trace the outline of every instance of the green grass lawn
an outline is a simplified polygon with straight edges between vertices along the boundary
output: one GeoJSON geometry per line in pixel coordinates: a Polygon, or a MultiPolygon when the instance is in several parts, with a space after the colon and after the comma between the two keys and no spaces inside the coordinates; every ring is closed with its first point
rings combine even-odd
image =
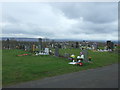
{"type": "MultiPolygon", "coordinates": [[[[81,67],[73,65],[69,65],[68,62],[69,62],[68,59],[64,58],[62,58],[51,56],[23,56],[19,57],[15,55],[17,55],[26,53],[30,53],[20,50],[3,50],[2,53],[2,72],[3,86],[10,85],[10,84],[14,84],[22,82],[26,82],[27,81],[39,79],[52,76],[63,74],[67,73],[74,72],[82,70],[86,70],[87,69],[99,67],[115,63],[119,62],[118,61],[118,54],[114,53],[104,52],[95,52],[89,51],[89,56],[91,56],[93,60],[93,63],[84,63],[84,66],[81,67]]],[[[73,52],[75,55],[79,55],[80,51],[79,49],[61,49],[59,50],[61,54],[64,53],[68,53],[68,52],[72,54],[73,52]]]]}

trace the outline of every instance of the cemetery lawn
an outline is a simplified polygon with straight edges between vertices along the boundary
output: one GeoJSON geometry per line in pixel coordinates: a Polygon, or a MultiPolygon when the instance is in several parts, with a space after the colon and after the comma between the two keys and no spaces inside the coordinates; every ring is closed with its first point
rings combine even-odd
{"type": "MultiPolygon", "coordinates": [[[[100,67],[107,65],[113,64],[114,63],[118,63],[118,55],[117,53],[103,52],[97,52],[89,51],[89,56],[93,57],[92,58],[93,63],[84,63],[84,66],[81,67],[73,65],[69,65],[68,62],[69,62],[67,58],[63,58],[51,56],[15,56],[17,55],[26,53],[30,54],[31,53],[20,50],[2,50],[2,78],[3,86],[5,86],[14,84],[28,81],[33,80],[42,79],[42,78],[54,76],[63,74],[68,73],[75,72],[88,69],[100,67]]],[[[65,53],[69,53],[68,52],[72,54],[73,52],[75,55],[79,55],[80,51],[79,49],[63,49],[59,50],[61,54],[65,53]]]]}

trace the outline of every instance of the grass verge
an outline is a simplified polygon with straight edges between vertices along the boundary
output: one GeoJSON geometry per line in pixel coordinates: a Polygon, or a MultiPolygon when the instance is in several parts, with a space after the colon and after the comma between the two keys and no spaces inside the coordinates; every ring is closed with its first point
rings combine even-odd
{"type": "MultiPolygon", "coordinates": [[[[63,74],[67,73],[76,72],[82,70],[83,70],[100,67],[111,64],[119,62],[118,61],[118,54],[114,53],[104,52],[95,52],[89,51],[89,56],[93,57],[92,58],[93,63],[84,63],[84,66],[81,67],[73,65],[69,65],[68,62],[69,62],[66,58],[62,58],[51,56],[17,56],[17,55],[26,53],[30,54],[31,53],[20,50],[3,50],[2,53],[2,80],[3,86],[19,83],[28,81],[33,80],[41,79],[42,78],[54,76],[63,74]]],[[[70,49],[72,50],[66,49],[60,49],[60,53],[70,52],[76,54],[74,55],[79,55],[80,50],[78,49],[70,49]]]]}

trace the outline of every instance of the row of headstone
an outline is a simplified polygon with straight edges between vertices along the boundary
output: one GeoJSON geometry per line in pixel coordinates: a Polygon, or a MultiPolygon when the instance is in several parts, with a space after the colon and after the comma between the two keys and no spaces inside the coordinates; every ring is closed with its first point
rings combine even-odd
{"type": "MultiPolygon", "coordinates": [[[[38,41],[38,45],[34,44],[23,44],[25,43],[18,45],[17,49],[19,46],[19,49],[28,50],[32,50],[33,52],[37,49],[39,52],[43,51],[46,47],[46,46],[51,48],[55,48],[56,54],[54,55],[58,56],[57,51],[57,47],[59,49],[60,48],[65,49],[69,47],[70,48],[78,48],[82,50],[83,48],[97,50],[98,48],[98,44],[96,43],[92,43],[92,44],[88,42],[84,41],[82,43],[78,42],[55,42],[54,39],[51,43],[50,41],[47,45],[44,45],[42,42],[42,38],[39,38],[38,41]]],[[[105,49],[108,50],[112,50],[113,52],[114,47],[114,43],[110,41],[108,41],[107,40],[105,49]]],[[[15,47],[14,45],[11,46],[10,41],[8,38],[6,41],[7,42],[7,46],[5,47],[9,48],[12,47],[12,46],[15,47]]]]}

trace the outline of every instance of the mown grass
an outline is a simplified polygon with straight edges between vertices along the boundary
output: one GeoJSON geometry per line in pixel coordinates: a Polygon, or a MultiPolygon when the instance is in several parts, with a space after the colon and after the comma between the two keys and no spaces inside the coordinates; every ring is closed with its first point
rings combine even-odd
{"type": "MultiPolygon", "coordinates": [[[[27,81],[39,79],[47,77],[59,75],[67,73],[74,72],[82,70],[86,70],[87,69],[99,67],[115,63],[119,62],[118,61],[118,54],[114,53],[104,52],[95,52],[89,51],[89,56],[91,56],[93,60],[92,59],[93,63],[84,63],[84,66],[81,67],[73,65],[69,65],[68,62],[69,62],[68,59],[64,58],[61,58],[53,56],[23,56],[19,57],[15,55],[17,55],[26,53],[30,54],[31,53],[20,50],[3,50],[2,53],[2,72],[3,86],[10,85],[10,84],[14,84],[22,82],[26,82],[27,81]]],[[[80,51],[79,49],[61,49],[59,50],[61,54],[65,53],[69,53],[68,52],[72,54],[73,52],[75,55],[79,55],[80,51]]]]}

